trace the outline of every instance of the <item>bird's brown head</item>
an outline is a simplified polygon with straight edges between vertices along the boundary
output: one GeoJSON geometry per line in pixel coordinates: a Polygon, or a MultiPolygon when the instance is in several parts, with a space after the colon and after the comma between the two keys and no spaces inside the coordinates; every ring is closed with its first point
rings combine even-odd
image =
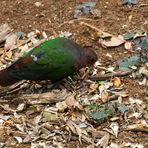
{"type": "Polygon", "coordinates": [[[82,50],[83,52],[83,56],[81,56],[81,59],[79,63],[77,68],[80,69],[87,66],[90,67],[94,65],[94,64],[97,60],[97,53],[96,55],[95,51],[91,50],[93,49],[86,48],[82,50]]]}
{"type": "Polygon", "coordinates": [[[97,54],[95,53],[96,52],[91,49],[87,48],[85,50],[85,59],[86,57],[85,62],[87,66],[93,66],[94,64],[97,60],[97,54]]]}

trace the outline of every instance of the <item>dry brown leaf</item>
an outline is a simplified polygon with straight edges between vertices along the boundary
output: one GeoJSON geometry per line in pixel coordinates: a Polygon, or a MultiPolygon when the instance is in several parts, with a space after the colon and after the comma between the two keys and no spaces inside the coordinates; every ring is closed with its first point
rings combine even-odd
{"type": "Polygon", "coordinates": [[[0,135],[2,136],[7,135],[7,131],[9,129],[3,126],[0,126],[0,135]]]}
{"type": "Polygon", "coordinates": [[[88,143],[92,143],[92,142],[90,138],[88,138],[88,134],[87,133],[84,129],[79,128],[79,126],[74,123],[74,122],[69,120],[67,123],[67,125],[73,133],[79,136],[79,139],[80,143],[82,139],[83,140],[87,142],[88,143]]]}
{"type": "Polygon", "coordinates": [[[88,99],[91,101],[95,101],[99,99],[100,98],[99,94],[96,94],[94,95],[90,98],[88,99]]]}
{"type": "Polygon", "coordinates": [[[133,46],[132,48],[132,42],[128,41],[127,40],[124,44],[124,48],[128,50],[132,50],[133,46]]]}
{"type": "Polygon", "coordinates": [[[114,123],[111,123],[110,127],[112,130],[116,138],[117,138],[119,130],[119,124],[116,122],[112,122],[114,123]]]}
{"type": "Polygon", "coordinates": [[[15,110],[11,108],[8,104],[3,104],[5,105],[0,105],[0,109],[1,108],[7,112],[10,113],[14,113],[15,111],[15,110]]]}
{"type": "Polygon", "coordinates": [[[65,109],[68,108],[67,103],[66,105],[65,101],[60,102],[56,103],[56,107],[57,107],[59,112],[64,112],[65,109]]]}
{"type": "Polygon", "coordinates": [[[74,94],[73,94],[69,96],[68,96],[66,100],[65,101],[66,105],[70,108],[77,108],[81,110],[83,110],[83,108],[81,104],[74,98],[74,94]]]}
{"type": "Polygon", "coordinates": [[[123,44],[125,41],[123,38],[123,36],[119,35],[120,36],[115,37],[117,36],[112,36],[110,41],[101,40],[100,42],[103,47],[115,47],[123,44]]]}
{"type": "Polygon", "coordinates": [[[17,111],[23,111],[25,107],[25,103],[22,103],[17,106],[17,111]]]}
{"type": "Polygon", "coordinates": [[[48,111],[43,111],[42,115],[43,117],[43,121],[47,122],[47,121],[51,122],[49,121],[54,121],[52,122],[59,120],[59,117],[57,113],[53,113],[48,111]]]}
{"type": "Polygon", "coordinates": [[[9,24],[4,24],[0,26],[0,43],[4,42],[7,38],[11,32],[12,29],[7,25],[9,24]]]}
{"type": "Polygon", "coordinates": [[[23,124],[15,124],[16,129],[22,132],[26,131],[25,130],[23,124]]]}
{"type": "Polygon", "coordinates": [[[140,68],[139,73],[142,74],[148,78],[148,69],[145,65],[145,67],[140,68]]]}
{"type": "Polygon", "coordinates": [[[108,100],[109,95],[107,91],[103,91],[100,95],[101,95],[101,99],[103,103],[107,102],[108,100]]]}
{"type": "Polygon", "coordinates": [[[40,127],[40,125],[39,127],[38,125],[34,127],[32,132],[28,133],[24,139],[23,140],[24,143],[29,142],[30,142],[35,138],[37,138],[37,135],[39,131],[40,127]]]}
{"type": "Polygon", "coordinates": [[[71,116],[72,121],[78,121],[76,122],[82,121],[80,122],[85,122],[86,118],[86,115],[83,114],[83,112],[72,111],[72,113],[71,111],[69,115],[71,116]]]}
{"type": "Polygon", "coordinates": [[[109,133],[107,133],[97,142],[96,146],[97,146],[104,148],[108,148],[107,147],[109,143],[110,136],[109,133]]]}
{"type": "Polygon", "coordinates": [[[43,116],[39,115],[37,116],[33,119],[33,123],[36,125],[39,124],[40,121],[42,117],[43,116]]]}
{"type": "Polygon", "coordinates": [[[18,38],[16,34],[12,33],[14,34],[9,35],[6,40],[5,46],[4,47],[5,51],[11,50],[13,47],[14,49],[14,47],[16,44],[17,38],[18,38]]]}
{"type": "Polygon", "coordinates": [[[118,77],[114,77],[113,79],[113,83],[115,87],[119,87],[121,84],[121,79],[118,77]]]}
{"type": "Polygon", "coordinates": [[[90,85],[90,88],[93,89],[98,89],[99,85],[98,83],[94,83],[90,85]]]}
{"type": "Polygon", "coordinates": [[[17,140],[18,143],[22,143],[23,141],[21,137],[15,136],[17,137],[13,137],[17,140]]]}
{"type": "Polygon", "coordinates": [[[6,52],[5,57],[6,60],[11,60],[12,58],[12,51],[10,50],[11,51],[6,52]]]}

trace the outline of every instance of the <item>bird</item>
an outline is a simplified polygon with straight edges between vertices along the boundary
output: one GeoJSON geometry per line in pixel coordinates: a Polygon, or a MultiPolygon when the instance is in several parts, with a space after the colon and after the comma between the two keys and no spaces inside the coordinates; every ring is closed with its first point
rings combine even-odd
{"type": "Polygon", "coordinates": [[[96,52],[92,49],[88,48],[84,48],[79,45],[73,41],[69,39],[62,37],[58,37],[53,39],[44,41],[44,42],[39,45],[31,50],[25,53],[9,66],[6,68],[0,71],[0,86],[5,87],[13,84],[20,81],[21,80],[28,80],[37,81],[44,80],[59,81],[66,77],[71,76],[76,72],[77,72],[82,68],[87,67],[95,65],[94,64],[97,60],[97,56],[96,52]]]}

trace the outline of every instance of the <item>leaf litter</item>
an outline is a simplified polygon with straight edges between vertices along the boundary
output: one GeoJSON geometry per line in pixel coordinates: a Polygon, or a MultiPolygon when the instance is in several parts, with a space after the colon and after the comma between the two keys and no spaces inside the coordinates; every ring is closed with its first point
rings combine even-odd
{"type": "MultiPolygon", "coordinates": [[[[20,143],[30,143],[30,147],[38,147],[36,146],[46,147],[50,146],[55,147],[64,147],[66,143],[73,139],[77,140],[81,143],[83,142],[90,146],[103,147],[117,147],[116,140],[115,139],[120,135],[121,129],[127,131],[136,131],[147,132],[147,123],[146,119],[147,109],[147,105],[139,100],[134,98],[129,98],[128,94],[125,90],[125,86],[122,82],[121,76],[134,75],[136,72],[132,70],[132,66],[137,66],[136,70],[144,77],[147,77],[147,62],[145,66],[137,65],[137,63],[142,64],[139,61],[139,55],[134,55],[116,62],[116,66],[103,67],[99,60],[97,61],[92,72],[87,67],[82,73],[83,81],[77,73],[75,77],[66,79],[55,89],[53,84],[49,81],[33,82],[27,81],[23,81],[6,88],[1,88],[1,99],[2,103],[0,107],[1,112],[0,117],[0,134],[12,137],[7,140],[12,147],[20,143]],[[111,138],[115,143],[111,143],[111,138]],[[87,69],[88,73],[84,72],[87,69]],[[99,126],[99,128],[93,128],[99,126]]],[[[7,51],[5,54],[1,53],[0,62],[0,69],[6,67],[16,60],[19,56],[37,46],[42,42],[49,39],[45,32],[35,31],[28,34],[21,32],[13,32],[11,28],[7,25],[2,25],[0,28],[0,38],[3,38],[0,45],[2,49],[7,51]],[[7,42],[12,36],[15,38],[11,44],[7,42]]],[[[144,54],[147,50],[147,34],[137,35],[134,33],[124,36],[119,44],[117,40],[113,40],[114,36],[86,23],[82,23],[80,24],[90,28],[96,32],[98,32],[97,37],[105,39],[109,37],[111,41],[105,41],[102,45],[106,43],[109,45],[105,47],[113,47],[130,42],[134,43],[136,48],[130,47],[125,50],[131,50],[139,48],[144,50],[144,54]],[[140,39],[140,41],[135,42],[136,39],[140,39]]],[[[69,32],[62,32],[59,36],[71,37],[73,35],[69,32]]],[[[135,145],[132,143],[127,143],[123,142],[122,145],[126,146],[135,145]]],[[[6,145],[4,139],[0,146],[6,145]]],[[[135,144],[137,147],[141,144],[135,144]]]]}

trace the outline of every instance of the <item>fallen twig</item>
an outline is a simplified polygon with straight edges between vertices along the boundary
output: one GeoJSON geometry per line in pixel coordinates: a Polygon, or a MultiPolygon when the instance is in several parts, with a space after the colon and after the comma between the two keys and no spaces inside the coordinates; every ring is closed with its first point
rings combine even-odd
{"type": "Polygon", "coordinates": [[[20,86],[26,81],[24,80],[23,80],[19,82],[7,87],[5,87],[1,89],[0,90],[0,97],[5,95],[10,94],[19,90],[23,88],[21,87],[20,86]]]}
{"type": "Polygon", "coordinates": [[[85,22],[82,22],[79,24],[84,25],[90,28],[98,33],[100,37],[101,36],[103,38],[110,37],[113,35],[105,32],[104,32],[100,29],[99,29],[96,27],[92,25],[85,22]]]}
{"type": "Polygon", "coordinates": [[[105,80],[116,76],[120,77],[128,75],[132,73],[134,71],[132,70],[128,70],[124,71],[119,71],[111,73],[103,74],[95,76],[91,76],[88,78],[95,81],[100,80],[105,80]]]}
{"type": "Polygon", "coordinates": [[[70,24],[75,22],[78,21],[85,21],[83,20],[90,21],[95,21],[95,20],[88,18],[77,18],[79,19],[74,19],[67,21],[66,21],[59,25],[59,27],[61,27],[66,24],[70,24]]]}

